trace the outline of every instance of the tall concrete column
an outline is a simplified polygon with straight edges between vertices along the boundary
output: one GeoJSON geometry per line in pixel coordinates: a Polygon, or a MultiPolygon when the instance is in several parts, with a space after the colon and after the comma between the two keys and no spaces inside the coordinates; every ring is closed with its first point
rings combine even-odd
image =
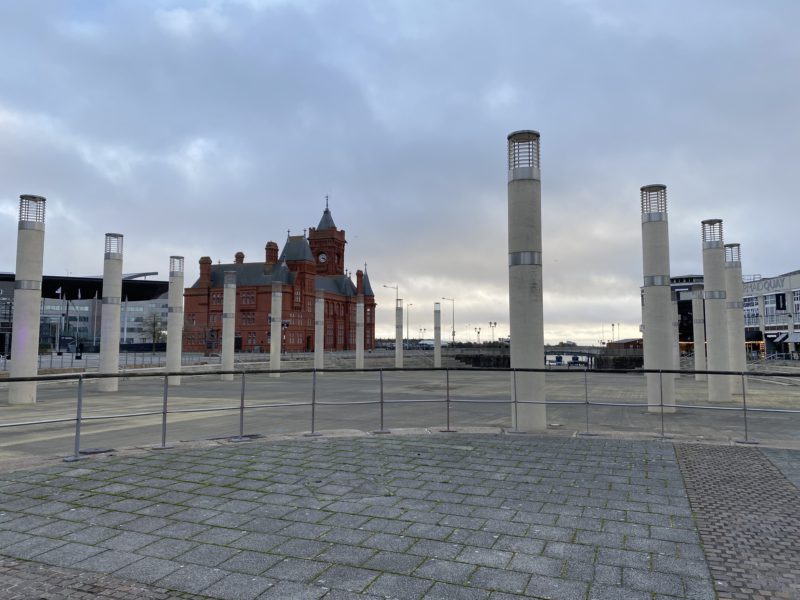
{"type": "MultiPolygon", "coordinates": [[[[703,371],[707,369],[706,356],[705,319],[705,313],[702,289],[694,289],[689,293],[691,294],[693,325],[694,355],[694,369],[697,371],[703,371]]],[[[695,374],[695,381],[706,381],[707,377],[705,374],[695,374]]]]}
{"type": "MultiPolygon", "coordinates": [[[[223,301],[222,324],[222,370],[232,371],[234,367],[235,333],[236,305],[237,279],[235,271],[225,271],[224,276],[223,301]]],[[[224,381],[231,381],[235,378],[233,374],[223,374],[220,378],[224,381]]]]}
{"type": "MultiPolygon", "coordinates": [[[[181,370],[182,340],[184,321],[183,296],[184,290],[184,257],[178,256],[170,256],[168,299],[167,335],[167,353],[166,372],[177,372],[181,370]]],[[[170,375],[167,383],[172,386],[179,386],[181,382],[181,375],[170,375]]]]}
{"type": "MultiPolygon", "coordinates": [[[[103,280],[103,291],[101,321],[101,333],[99,367],[99,372],[103,374],[115,374],[119,372],[120,316],[122,284],[123,252],[123,235],[116,233],[106,233],[105,238],[105,246],[103,280]]],[[[100,379],[98,383],[98,390],[104,392],[118,392],[118,377],[100,379]]]]}
{"type": "MultiPolygon", "coordinates": [[[[45,197],[32,195],[20,195],[19,214],[12,326],[10,377],[34,377],[38,375],[38,355],[45,224],[45,197]]],[[[36,402],[37,382],[14,382],[9,385],[9,404],[27,404],[36,402]]]]}
{"type": "Polygon", "coordinates": [[[363,294],[360,294],[357,299],[356,310],[356,369],[364,369],[364,345],[365,323],[365,307],[363,294]]]}
{"type": "Polygon", "coordinates": [[[437,301],[434,305],[434,368],[441,368],[442,364],[441,329],[441,304],[437,301]]]}
{"type": "MultiPolygon", "coordinates": [[[[272,293],[270,319],[270,371],[280,371],[281,367],[282,331],[282,299],[283,293],[282,288],[282,284],[275,281],[272,285],[272,293]]],[[[279,377],[280,373],[275,373],[270,376],[279,377]]]]}
{"type": "MultiPolygon", "coordinates": [[[[726,321],[727,325],[729,346],[728,352],[729,360],[729,370],[743,372],[747,371],[744,326],[743,297],[744,289],[742,275],[740,244],[733,243],[724,245],[725,254],[726,321]]],[[[743,381],[741,377],[729,377],[730,390],[732,394],[742,394],[742,387],[743,381]]],[[[744,383],[746,392],[746,377],[744,383]]]]}
{"type": "MultiPolygon", "coordinates": [[[[511,335],[510,364],[512,369],[544,368],[541,206],[540,155],[540,135],[537,131],[525,130],[511,133],[507,137],[508,177],[508,245],[510,328],[511,335]]],[[[515,402],[545,402],[545,377],[543,372],[517,372],[512,387],[515,402]]],[[[518,431],[546,430],[546,406],[542,404],[516,404],[512,409],[512,424],[518,431]]]]}
{"type": "Polygon", "coordinates": [[[324,369],[325,320],[324,319],[325,307],[325,302],[324,291],[317,289],[315,300],[315,329],[314,360],[314,369],[324,369]]]}
{"type": "Polygon", "coordinates": [[[398,298],[396,301],[396,319],[395,330],[396,334],[395,336],[396,340],[395,345],[395,368],[403,368],[403,300],[398,298]]]}
{"type": "MultiPolygon", "coordinates": [[[[723,245],[723,228],[721,219],[710,219],[701,221],[703,250],[704,288],[707,346],[707,362],[709,371],[727,371],[730,367],[728,356],[729,347],[726,317],[725,264],[725,251],[723,245]]],[[[708,375],[709,401],[713,403],[725,403],[731,400],[729,377],[724,375],[708,375]]]]}
{"type": "MultiPolygon", "coordinates": [[[[675,368],[676,328],[673,324],[675,320],[670,282],[669,241],[666,185],[655,184],[641,187],[641,210],[643,253],[643,316],[644,368],[656,370],[675,368]]],[[[670,374],[648,373],[646,377],[647,381],[648,407],[649,412],[661,412],[663,403],[665,412],[674,412],[674,376],[670,374]]]]}

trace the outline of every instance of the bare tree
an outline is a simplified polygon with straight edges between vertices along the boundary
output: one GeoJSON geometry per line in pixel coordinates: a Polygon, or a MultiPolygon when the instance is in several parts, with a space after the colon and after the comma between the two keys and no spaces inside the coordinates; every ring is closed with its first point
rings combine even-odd
{"type": "Polygon", "coordinates": [[[155,344],[166,339],[165,325],[160,314],[156,312],[152,312],[144,316],[142,322],[142,333],[147,337],[149,337],[152,343],[152,351],[155,352],[155,344]]]}

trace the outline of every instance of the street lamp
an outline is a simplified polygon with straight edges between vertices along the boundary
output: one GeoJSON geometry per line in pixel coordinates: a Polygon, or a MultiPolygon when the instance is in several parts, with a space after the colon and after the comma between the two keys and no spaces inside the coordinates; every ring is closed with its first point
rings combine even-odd
{"type": "Polygon", "coordinates": [[[390,285],[383,284],[384,289],[385,288],[394,289],[396,292],[396,304],[397,306],[397,301],[399,298],[399,284],[394,286],[390,285]]]}
{"type": "Polygon", "coordinates": [[[410,348],[410,335],[409,331],[410,313],[410,307],[414,304],[409,302],[406,306],[407,310],[406,315],[407,316],[406,337],[408,341],[408,345],[410,348]]]}
{"type": "Polygon", "coordinates": [[[455,341],[455,329],[454,310],[455,298],[451,298],[443,297],[441,299],[449,301],[451,301],[452,305],[452,331],[451,329],[452,337],[452,342],[454,345],[455,341]]]}
{"type": "Polygon", "coordinates": [[[489,326],[491,330],[491,340],[493,344],[494,342],[494,331],[497,325],[497,322],[489,322],[489,326]]]}

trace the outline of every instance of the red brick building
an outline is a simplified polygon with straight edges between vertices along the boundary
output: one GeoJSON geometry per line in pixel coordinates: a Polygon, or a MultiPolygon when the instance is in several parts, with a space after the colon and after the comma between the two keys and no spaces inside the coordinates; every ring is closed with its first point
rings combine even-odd
{"type": "Polygon", "coordinates": [[[289,236],[280,254],[277,243],[271,241],[266,244],[264,262],[246,262],[243,252],[237,252],[233,263],[213,265],[210,257],[200,258],[200,278],[184,292],[185,304],[184,352],[220,352],[221,346],[224,272],[235,271],[237,275],[235,340],[237,351],[268,352],[273,333],[270,329],[269,316],[271,312],[273,282],[282,284],[282,324],[283,348],[288,352],[309,352],[314,350],[316,290],[323,290],[325,299],[325,351],[356,350],[356,305],[361,297],[364,303],[364,349],[373,349],[375,342],[375,299],[367,273],[357,270],[355,284],[344,268],[346,239],[344,230],[337,229],[327,205],[318,227],[309,229],[308,235],[289,236]]]}

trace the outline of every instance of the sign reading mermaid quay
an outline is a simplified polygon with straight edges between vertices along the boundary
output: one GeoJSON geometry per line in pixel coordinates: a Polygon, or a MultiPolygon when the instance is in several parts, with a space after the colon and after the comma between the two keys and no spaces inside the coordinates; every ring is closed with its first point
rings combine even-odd
{"type": "Polygon", "coordinates": [[[789,291],[789,287],[787,284],[787,277],[783,276],[784,277],[778,277],[748,282],[744,284],[744,295],[755,295],[767,292],[767,293],[777,291],[789,291]]]}

